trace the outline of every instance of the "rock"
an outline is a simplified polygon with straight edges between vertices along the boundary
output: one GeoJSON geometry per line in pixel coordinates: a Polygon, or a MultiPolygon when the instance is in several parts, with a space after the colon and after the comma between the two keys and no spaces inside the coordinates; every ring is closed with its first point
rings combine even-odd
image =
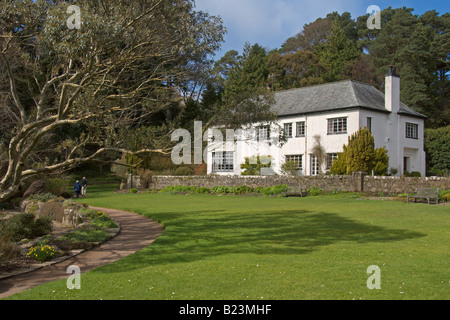
{"type": "Polygon", "coordinates": [[[38,181],[33,182],[24,194],[22,198],[23,200],[27,199],[31,196],[37,194],[45,193],[46,191],[46,182],[42,180],[38,180],[38,181]]]}

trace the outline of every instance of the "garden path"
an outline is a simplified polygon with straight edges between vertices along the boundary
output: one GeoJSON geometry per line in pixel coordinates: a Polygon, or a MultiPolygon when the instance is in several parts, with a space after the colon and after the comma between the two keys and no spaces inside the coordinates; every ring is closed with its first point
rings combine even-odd
{"type": "Polygon", "coordinates": [[[53,265],[28,273],[20,275],[0,281],[0,299],[16,294],[45,283],[61,279],[66,279],[71,275],[66,273],[68,266],[75,265],[80,267],[82,273],[89,271],[116,261],[134,253],[150,245],[162,234],[163,230],[162,226],[150,219],[134,213],[110,209],[93,207],[92,209],[103,211],[121,225],[121,232],[114,238],[97,248],[83,253],[57,264],[53,265]]]}

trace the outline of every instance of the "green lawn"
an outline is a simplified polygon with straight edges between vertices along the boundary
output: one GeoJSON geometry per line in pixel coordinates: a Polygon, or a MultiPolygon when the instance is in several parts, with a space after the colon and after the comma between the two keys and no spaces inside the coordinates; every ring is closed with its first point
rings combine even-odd
{"type": "Polygon", "coordinates": [[[50,283],[11,297],[17,299],[190,299],[226,300],[245,299],[255,300],[334,299],[445,299],[450,298],[449,273],[449,207],[386,201],[360,200],[348,195],[338,195],[298,198],[152,194],[114,194],[110,186],[90,187],[89,198],[85,199],[90,205],[129,210],[156,219],[165,225],[165,232],[153,245],[125,259],[82,275],[81,290],[67,290],[65,280],[50,283]],[[381,270],[381,290],[368,290],[367,285],[367,267],[377,265],[381,270]]]}

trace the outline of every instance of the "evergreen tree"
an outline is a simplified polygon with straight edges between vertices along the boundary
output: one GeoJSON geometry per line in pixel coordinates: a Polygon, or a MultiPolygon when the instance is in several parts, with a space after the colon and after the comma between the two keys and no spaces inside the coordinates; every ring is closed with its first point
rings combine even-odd
{"type": "Polygon", "coordinates": [[[336,175],[350,175],[354,172],[359,171],[370,173],[374,172],[377,175],[386,175],[389,163],[389,158],[387,154],[387,150],[384,148],[379,148],[375,149],[374,138],[371,133],[367,128],[360,128],[357,132],[350,136],[348,140],[348,144],[344,146],[344,150],[333,163],[330,172],[336,175]]]}
{"type": "Polygon", "coordinates": [[[325,77],[325,81],[336,81],[341,79],[341,76],[345,71],[348,64],[355,61],[360,57],[361,53],[354,42],[346,36],[338,21],[334,21],[332,28],[332,32],[326,43],[319,46],[317,52],[319,59],[324,65],[328,67],[328,71],[325,77]]]}

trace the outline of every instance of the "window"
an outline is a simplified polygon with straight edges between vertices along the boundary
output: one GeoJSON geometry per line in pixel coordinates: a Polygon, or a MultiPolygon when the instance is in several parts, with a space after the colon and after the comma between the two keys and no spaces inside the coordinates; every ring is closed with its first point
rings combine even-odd
{"type": "Polygon", "coordinates": [[[233,172],[234,170],[234,153],[232,152],[213,152],[212,157],[212,168],[213,172],[233,172]]]}
{"type": "Polygon", "coordinates": [[[328,134],[342,134],[347,133],[347,118],[337,118],[333,119],[328,119],[328,134]]]}
{"type": "Polygon", "coordinates": [[[327,170],[331,169],[331,167],[334,161],[338,158],[338,154],[336,153],[330,153],[332,154],[327,154],[327,170]]]}
{"type": "Polygon", "coordinates": [[[417,139],[418,139],[418,134],[419,128],[418,124],[406,123],[406,138],[417,139]]]}
{"type": "Polygon", "coordinates": [[[264,141],[269,140],[270,135],[270,131],[269,126],[262,126],[257,128],[258,136],[258,141],[264,141]]]}
{"type": "Polygon", "coordinates": [[[320,171],[318,160],[317,156],[311,155],[310,155],[311,173],[312,176],[319,175],[320,171]]]}
{"type": "Polygon", "coordinates": [[[293,124],[291,123],[288,123],[284,124],[284,134],[286,138],[292,138],[293,134],[293,124]]]}
{"type": "Polygon", "coordinates": [[[369,117],[367,119],[367,128],[372,134],[372,119],[373,118],[369,117]]]}
{"type": "Polygon", "coordinates": [[[296,165],[296,169],[298,170],[302,170],[303,166],[302,155],[287,155],[285,158],[285,162],[294,162],[296,165]]]}
{"type": "Polygon", "coordinates": [[[297,122],[296,125],[296,137],[305,137],[306,125],[304,121],[302,122],[297,122]]]}

